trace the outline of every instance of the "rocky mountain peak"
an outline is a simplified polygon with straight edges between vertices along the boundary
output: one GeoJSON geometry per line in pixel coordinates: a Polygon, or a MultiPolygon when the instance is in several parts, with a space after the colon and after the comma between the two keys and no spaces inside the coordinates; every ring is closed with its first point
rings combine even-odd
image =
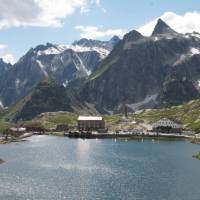
{"type": "Polygon", "coordinates": [[[167,24],[161,19],[159,18],[155,27],[153,31],[152,36],[163,34],[176,34],[176,32],[167,24]]]}
{"type": "Polygon", "coordinates": [[[92,41],[86,38],[82,38],[82,39],[74,41],[72,45],[77,45],[84,46],[88,46],[89,42],[90,44],[91,42],[92,41]]]}
{"type": "Polygon", "coordinates": [[[142,34],[135,30],[132,31],[128,33],[124,36],[124,40],[129,41],[134,41],[144,38],[144,36],[142,34]]]}
{"type": "Polygon", "coordinates": [[[54,45],[50,43],[46,43],[46,45],[44,45],[42,44],[37,46],[33,49],[36,51],[43,51],[47,49],[55,46],[56,45],[54,45]]]}
{"type": "Polygon", "coordinates": [[[73,41],[75,42],[71,45],[77,45],[83,47],[96,47],[106,49],[110,51],[111,51],[116,44],[120,41],[119,37],[115,36],[113,37],[108,41],[93,40],[91,39],[83,38],[77,41],[73,41]]]}
{"type": "Polygon", "coordinates": [[[115,35],[115,36],[112,37],[109,41],[109,43],[113,44],[111,45],[116,45],[120,40],[120,38],[119,37],[115,35]]]}

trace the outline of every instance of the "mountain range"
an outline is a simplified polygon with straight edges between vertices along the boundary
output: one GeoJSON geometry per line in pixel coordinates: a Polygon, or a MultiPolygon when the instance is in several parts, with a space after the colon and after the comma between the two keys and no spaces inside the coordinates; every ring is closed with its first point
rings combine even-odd
{"type": "Polygon", "coordinates": [[[84,100],[94,104],[106,112],[111,112],[120,110],[125,103],[129,109],[133,111],[140,109],[170,106],[180,104],[199,97],[200,81],[200,33],[181,34],[174,31],[163,21],[159,19],[151,36],[149,37],[145,37],[135,30],[126,34],[123,39],[103,61],[99,67],[87,80],[80,93],[84,100]]]}
{"type": "Polygon", "coordinates": [[[82,39],[73,43],[72,45],[56,45],[48,43],[45,45],[40,45],[34,48],[31,48],[17,63],[12,66],[10,64],[6,65],[1,59],[0,64],[0,74],[1,78],[0,87],[0,100],[1,104],[7,107],[14,104],[22,98],[29,94],[32,89],[41,81],[48,78],[56,81],[66,87],[69,82],[77,78],[89,76],[98,66],[103,59],[108,55],[116,43],[118,43],[120,39],[115,36],[109,41],[101,42],[103,41],[94,40],[82,39]]]}
{"type": "Polygon", "coordinates": [[[142,109],[167,107],[181,104],[200,97],[200,34],[196,32],[184,34],[178,33],[171,28],[163,21],[159,19],[153,31],[151,36],[147,37],[134,30],[126,34],[122,40],[117,37],[113,37],[110,41],[105,42],[83,39],[76,41],[71,45],[57,45],[49,44],[37,46],[36,48],[32,49],[13,66],[4,66],[2,71],[6,74],[5,79],[0,84],[0,95],[2,104],[8,106],[15,107],[17,101],[21,102],[17,114],[17,119],[24,119],[31,118],[42,112],[67,110],[72,112],[113,113],[122,112],[124,105],[132,112],[142,109]],[[50,91],[62,85],[61,93],[63,94],[62,103],[58,103],[56,99],[57,93],[50,91]],[[44,83],[50,92],[41,92],[44,88],[40,82],[45,79],[49,79],[44,83]],[[45,109],[35,107],[34,105],[42,104],[43,101],[47,102],[45,109]],[[54,101],[56,106],[51,109],[54,101]],[[67,105],[63,103],[65,98],[67,105]],[[39,91],[40,95],[35,98],[39,91]],[[35,112],[36,108],[40,112],[35,112]]]}

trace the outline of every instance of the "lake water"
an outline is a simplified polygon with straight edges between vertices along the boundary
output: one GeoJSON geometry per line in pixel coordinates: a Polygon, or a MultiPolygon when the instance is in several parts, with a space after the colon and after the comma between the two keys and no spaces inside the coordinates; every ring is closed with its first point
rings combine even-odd
{"type": "Polygon", "coordinates": [[[103,140],[93,140],[71,139],[59,137],[43,136],[30,137],[27,142],[18,143],[14,143],[6,145],[0,145],[0,158],[4,159],[7,163],[0,165],[0,200],[61,200],[65,199],[76,200],[157,200],[200,200],[200,161],[192,158],[192,154],[200,150],[200,145],[194,145],[187,142],[179,141],[175,141],[171,142],[167,141],[117,141],[109,139],[103,140]]]}

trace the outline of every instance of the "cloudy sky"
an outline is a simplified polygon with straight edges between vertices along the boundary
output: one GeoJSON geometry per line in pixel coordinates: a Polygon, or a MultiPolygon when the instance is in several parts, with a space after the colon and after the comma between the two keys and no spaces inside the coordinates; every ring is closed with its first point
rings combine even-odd
{"type": "Polygon", "coordinates": [[[128,31],[135,29],[146,35],[150,35],[156,22],[159,17],[165,21],[173,28],[177,31],[182,33],[195,31],[200,32],[200,0],[154,0],[96,0],[0,0],[0,57],[9,62],[14,62],[22,56],[29,49],[39,44],[45,44],[46,42],[55,43],[69,44],[82,37],[94,39],[106,40],[115,35],[122,37],[128,31]]]}

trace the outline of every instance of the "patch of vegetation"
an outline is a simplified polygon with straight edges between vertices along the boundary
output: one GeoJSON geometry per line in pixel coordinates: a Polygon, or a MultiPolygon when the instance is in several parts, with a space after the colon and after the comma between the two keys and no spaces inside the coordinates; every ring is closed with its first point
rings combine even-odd
{"type": "Polygon", "coordinates": [[[0,131],[2,131],[9,128],[13,127],[15,125],[12,123],[7,122],[3,121],[0,121],[0,131]]]}
{"type": "Polygon", "coordinates": [[[107,60],[107,62],[102,64],[102,66],[100,67],[93,73],[92,74],[90,77],[90,80],[93,80],[97,78],[98,77],[108,69],[109,69],[110,65],[111,66],[118,61],[119,57],[115,56],[117,57],[112,58],[114,59],[107,60]]]}
{"type": "MultiPolygon", "coordinates": [[[[160,119],[165,117],[175,119],[179,121],[183,124],[185,129],[196,131],[196,132],[200,132],[200,100],[196,100],[179,106],[174,106],[170,108],[156,109],[150,109],[144,110],[139,113],[129,113],[127,120],[122,114],[108,115],[103,116],[105,120],[107,129],[112,131],[119,130],[126,130],[134,128],[145,128],[160,119]]],[[[56,128],[57,125],[62,124],[66,124],[70,127],[76,127],[78,114],[74,113],[66,112],[51,112],[47,113],[41,114],[28,121],[23,122],[21,123],[29,124],[36,123],[40,123],[47,129],[56,128]]],[[[13,114],[16,115],[18,109],[16,107],[12,113],[8,110],[0,112],[0,129],[5,129],[15,125],[12,123],[6,122],[6,120],[11,119],[13,114]]],[[[34,109],[42,111],[40,108],[41,104],[34,109]]],[[[18,108],[25,102],[19,102],[18,108]]],[[[42,100],[45,102],[47,100],[42,100]]],[[[91,113],[95,113],[91,111],[91,113]]]]}
{"type": "Polygon", "coordinates": [[[123,115],[111,115],[105,116],[106,123],[111,130],[116,129],[116,128],[121,130],[134,127],[138,128],[142,128],[145,124],[151,124],[157,121],[162,118],[170,118],[175,119],[181,122],[184,126],[184,128],[198,132],[200,132],[200,100],[190,101],[189,103],[178,106],[174,106],[170,108],[156,109],[148,109],[141,112],[137,114],[129,114],[128,119],[125,120],[123,115]]]}
{"type": "Polygon", "coordinates": [[[57,113],[51,112],[53,113],[45,113],[38,116],[32,120],[31,121],[27,121],[26,124],[33,124],[37,122],[42,124],[45,127],[43,128],[49,129],[56,128],[57,125],[62,124],[66,124],[70,127],[73,127],[77,125],[77,119],[78,115],[73,113],[65,112],[55,112],[57,113]]]}
{"type": "Polygon", "coordinates": [[[19,114],[21,111],[23,107],[29,100],[31,96],[29,94],[28,96],[22,99],[17,103],[9,108],[4,110],[2,113],[1,115],[0,113],[0,119],[4,121],[13,121],[18,114],[19,116],[19,114]]]}
{"type": "Polygon", "coordinates": [[[199,152],[195,154],[194,153],[193,158],[195,158],[200,160],[200,152],[199,152]]]}
{"type": "Polygon", "coordinates": [[[70,106],[70,101],[67,95],[66,91],[64,87],[55,83],[56,82],[46,80],[38,84],[32,93],[29,99],[29,100],[26,101],[24,105],[21,109],[15,116],[15,120],[31,119],[38,115],[39,114],[45,112],[54,112],[62,110],[65,111],[72,111],[72,109],[70,106]]]}

